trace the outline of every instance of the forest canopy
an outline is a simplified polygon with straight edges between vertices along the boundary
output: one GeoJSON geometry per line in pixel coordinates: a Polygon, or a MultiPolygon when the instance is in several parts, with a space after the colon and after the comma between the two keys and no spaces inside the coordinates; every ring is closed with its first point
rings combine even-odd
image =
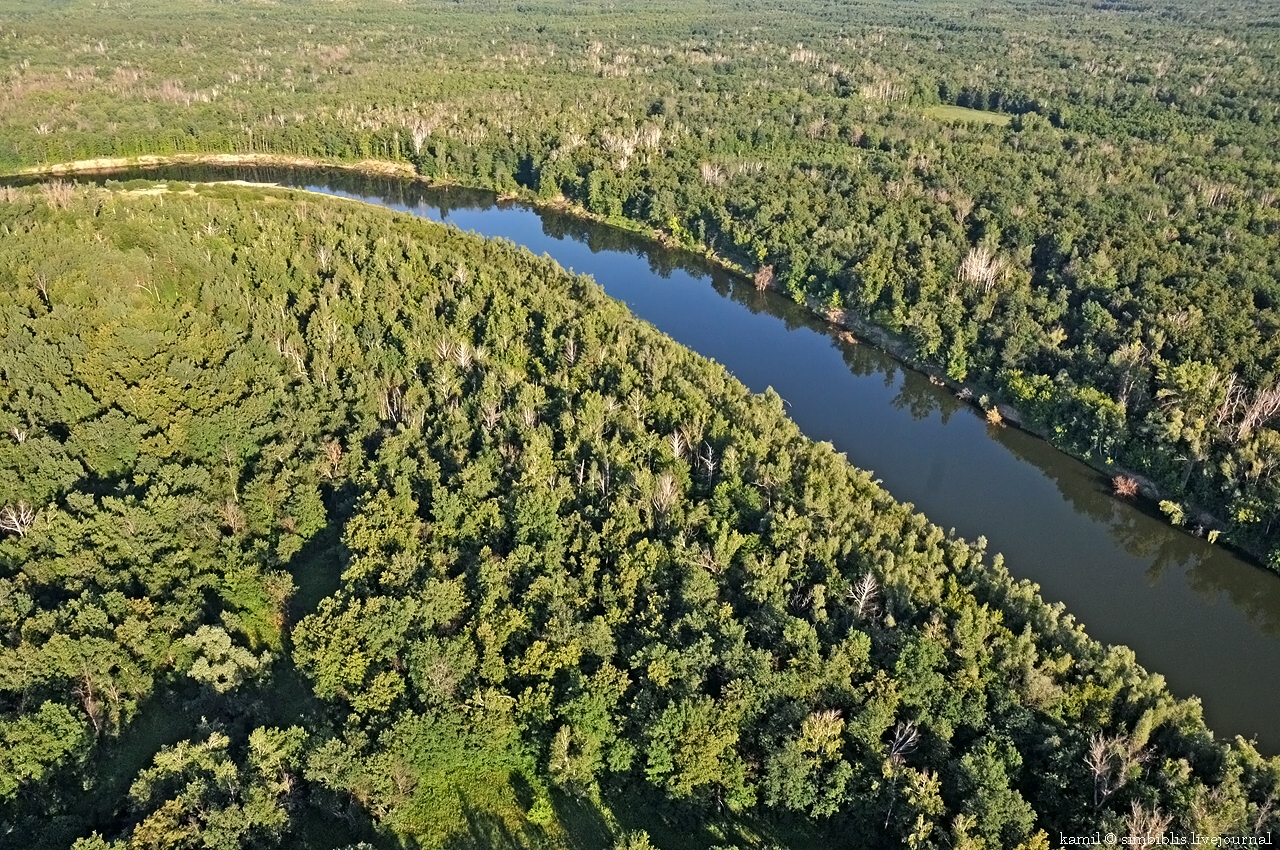
{"type": "MultiPolygon", "coordinates": [[[[1122,647],[1103,647],[976,542],[945,533],[788,420],[777,394],[752,395],[728,373],[632,318],[593,282],[515,248],[358,204],[262,188],[149,183],[89,187],[53,180],[0,193],[0,846],[107,850],[215,847],[780,847],[1042,848],[1062,834],[1246,836],[1279,828],[1280,763],[1242,740],[1215,741],[1195,700],[1177,700],[1122,647]]],[[[783,2],[598,4],[565,0],[327,3],[0,1],[0,171],[118,165],[146,156],[266,155],[359,164],[552,204],[712,254],[836,323],[879,330],[929,373],[1014,407],[1027,427],[1159,499],[1172,523],[1240,547],[1280,570],[1280,222],[1279,10],[1259,4],[1072,0],[943,4],[783,2]]]]}
{"type": "Polygon", "coordinates": [[[170,186],[6,189],[0,198],[4,420],[0,501],[28,517],[0,541],[5,639],[0,651],[5,844],[89,848],[332,846],[336,834],[382,843],[397,835],[430,846],[669,846],[1043,847],[1060,832],[1244,834],[1276,828],[1280,765],[1243,741],[1216,743],[1195,701],[1177,700],[1123,648],[1105,648],[977,545],[945,534],[787,420],[776,394],[753,395],[726,372],[633,318],[593,282],[512,247],[364,205],[274,190],[170,186]],[[123,778],[120,742],[167,700],[185,721],[123,778]],[[294,715],[263,708],[290,699],[294,715]]]}

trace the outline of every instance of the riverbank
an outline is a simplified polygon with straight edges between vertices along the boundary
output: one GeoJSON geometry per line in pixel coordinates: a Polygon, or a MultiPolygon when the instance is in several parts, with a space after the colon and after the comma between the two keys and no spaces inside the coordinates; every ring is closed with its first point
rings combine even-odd
{"type": "Polygon", "coordinates": [[[262,153],[240,153],[236,154],[204,154],[144,155],[133,157],[99,158],[36,166],[13,172],[13,176],[66,176],[84,173],[99,173],[132,168],[152,168],[181,165],[235,166],[253,166],[299,168],[336,168],[374,176],[392,176],[413,179],[423,179],[409,163],[369,159],[354,162],[262,153]]]}
{"type": "MultiPolygon", "coordinates": [[[[1162,491],[1156,482],[1137,472],[1075,452],[1054,442],[1050,433],[1031,424],[1022,412],[1000,397],[996,388],[973,382],[958,382],[947,376],[944,369],[919,359],[909,341],[850,310],[831,310],[810,297],[799,305],[815,317],[844,332],[839,337],[849,343],[867,342],[938,384],[950,388],[961,400],[983,413],[996,427],[1006,425],[1021,429],[1114,481],[1119,476],[1138,483],[1137,497],[1152,514],[1158,515],[1160,503],[1171,495],[1162,491]]],[[[125,158],[101,158],[38,166],[17,171],[13,176],[72,176],[76,174],[97,174],[131,168],[146,169],[173,166],[274,167],[304,169],[332,169],[370,176],[402,179],[437,188],[454,187],[495,191],[492,187],[472,186],[419,174],[410,163],[372,159],[347,161],[265,153],[149,155],[125,158]]],[[[551,210],[594,223],[611,226],[651,238],[666,248],[691,252],[716,267],[749,279],[753,271],[703,245],[691,245],[668,233],[632,220],[598,215],[560,195],[547,199],[527,190],[497,192],[498,201],[521,203],[540,210],[551,210]]],[[[1197,538],[1226,528],[1227,524],[1202,506],[1189,502],[1180,503],[1190,521],[1170,528],[1197,538]]],[[[1265,552],[1231,541],[1223,541],[1227,548],[1267,571],[1265,552]]],[[[786,296],[776,284],[766,276],[765,287],[786,296]]]]}

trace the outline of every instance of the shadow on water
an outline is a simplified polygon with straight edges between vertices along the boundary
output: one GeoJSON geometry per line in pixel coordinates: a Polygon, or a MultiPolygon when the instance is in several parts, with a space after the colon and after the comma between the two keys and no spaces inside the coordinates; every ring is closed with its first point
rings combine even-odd
{"type": "Polygon", "coordinates": [[[192,182],[233,179],[275,183],[363,200],[520,244],[580,273],[592,274],[608,293],[679,342],[723,364],[755,392],[771,386],[788,403],[787,411],[810,438],[830,441],[857,466],[873,471],[896,498],[911,503],[935,522],[970,539],[987,538],[990,550],[1002,552],[1013,575],[1038,583],[1046,600],[1063,601],[1096,639],[1133,648],[1140,663],[1163,674],[1176,695],[1202,697],[1207,721],[1221,734],[1255,736],[1264,751],[1280,752],[1280,579],[1203,540],[1178,532],[1143,508],[1114,500],[1098,472],[1015,428],[993,428],[949,392],[870,346],[843,343],[830,327],[778,294],[757,292],[748,281],[711,265],[702,257],[668,249],[635,233],[585,221],[560,211],[535,211],[518,203],[500,202],[490,193],[333,171],[191,167],[113,174],[112,178],[148,177],[192,182]]]}

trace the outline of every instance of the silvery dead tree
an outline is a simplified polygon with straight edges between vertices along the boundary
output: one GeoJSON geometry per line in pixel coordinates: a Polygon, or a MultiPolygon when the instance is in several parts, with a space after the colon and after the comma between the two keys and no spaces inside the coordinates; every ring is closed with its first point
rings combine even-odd
{"type": "Polygon", "coordinates": [[[324,447],[323,451],[324,455],[324,470],[327,477],[330,480],[337,478],[341,467],[341,463],[343,455],[343,450],[341,444],[338,440],[334,439],[327,442],[324,447]]]}
{"type": "Polygon", "coordinates": [[[686,444],[683,434],[678,430],[672,432],[668,439],[673,455],[676,459],[682,459],[684,455],[686,444]]]}
{"type": "Polygon", "coordinates": [[[1237,440],[1242,441],[1258,428],[1280,415],[1280,381],[1269,389],[1260,389],[1246,408],[1237,432],[1237,440]]]}
{"type": "Polygon", "coordinates": [[[962,262],[957,273],[959,280],[976,285],[985,293],[989,292],[995,286],[998,276],[1003,268],[1003,262],[995,256],[984,246],[979,246],[970,250],[962,262]]]}
{"type": "Polygon", "coordinates": [[[859,618],[866,620],[874,619],[879,614],[879,590],[878,583],[872,573],[868,572],[849,590],[848,597],[852,607],[859,618]]]}
{"type": "Polygon", "coordinates": [[[47,306],[51,306],[51,302],[49,294],[49,287],[50,283],[48,275],[43,272],[39,272],[34,275],[33,281],[42,299],[47,306]]]}
{"type": "Polygon", "coordinates": [[[697,457],[698,464],[703,472],[709,484],[713,478],[718,465],[712,446],[708,443],[704,443],[704,449],[697,457]]]}
{"type": "Polygon", "coordinates": [[[678,488],[675,478],[669,473],[664,472],[657,480],[654,492],[651,497],[651,504],[658,515],[665,518],[666,514],[675,504],[678,494],[678,488]]]}
{"type": "Polygon", "coordinates": [[[916,723],[912,721],[899,721],[894,728],[893,737],[889,745],[888,754],[889,760],[895,764],[901,764],[909,754],[917,748],[920,738],[920,734],[916,723]]]}
{"type": "Polygon", "coordinates": [[[1276,802],[1276,797],[1274,792],[1268,794],[1262,803],[1258,806],[1253,828],[1253,835],[1261,835],[1263,828],[1271,814],[1276,802]]]}
{"type": "Polygon", "coordinates": [[[814,590],[811,588],[800,588],[793,593],[790,601],[793,608],[797,613],[802,613],[810,607],[814,598],[814,590]]]}
{"type": "Polygon", "coordinates": [[[1172,823],[1172,817],[1161,812],[1158,807],[1147,809],[1136,800],[1132,802],[1130,813],[1126,816],[1125,827],[1129,838],[1128,845],[1133,846],[1147,846],[1156,842],[1168,829],[1172,823]]]}
{"type": "Polygon", "coordinates": [[[49,206],[61,209],[69,207],[74,196],[74,184],[59,180],[40,183],[40,191],[49,206]]]}
{"type": "Polygon", "coordinates": [[[401,388],[397,385],[391,385],[380,394],[380,406],[383,419],[401,422],[404,418],[405,410],[401,388]]]}
{"type": "Polygon", "coordinates": [[[0,512],[0,530],[16,533],[20,537],[25,537],[36,519],[36,512],[25,501],[20,501],[15,504],[6,505],[0,512]]]}
{"type": "Polygon", "coordinates": [[[460,369],[469,370],[475,360],[473,351],[466,342],[462,342],[454,348],[454,360],[460,369]]]}
{"type": "Polygon", "coordinates": [[[1133,742],[1123,735],[1105,736],[1099,733],[1093,736],[1083,761],[1094,776],[1094,806],[1099,808],[1127,784],[1132,769],[1146,759],[1145,749],[1133,747],[1133,742]]]}

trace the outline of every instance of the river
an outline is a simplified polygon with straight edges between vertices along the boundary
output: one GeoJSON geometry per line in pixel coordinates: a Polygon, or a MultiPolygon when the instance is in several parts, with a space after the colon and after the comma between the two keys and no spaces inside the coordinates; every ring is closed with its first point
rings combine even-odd
{"type": "Polygon", "coordinates": [[[759,293],[747,282],[691,254],[666,249],[645,237],[557,212],[498,202],[492,193],[337,172],[267,168],[173,167],[124,175],[197,181],[236,179],[279,184],[362,200],[516,243],[571,270],[592,275],[609,294],[680,343],[723,364],[754,392],[771,386],[786,401],[788,413],[811,439],[830,441],[856,465],[872,471],[898,500],[910,502],[936,523],[970,539],[987,538],[990,552],[1002,552],[1013,575],[1035,581],[1048,601],[1062,601],[1097,640],[1132,647],[1142,665],[1163,675],[1174,694],[1202,699],[1206,720],[1218,735],[1254,737],[1264,753],[1280,753],[1280,578],[1202,540],[1174,530],[1162,519],[1110,496],[1107,478],[1037,438],[1011,427],[995,427],[949,392],[869,345],[843,343],[835,330],[776,293],[759,293]]]}

